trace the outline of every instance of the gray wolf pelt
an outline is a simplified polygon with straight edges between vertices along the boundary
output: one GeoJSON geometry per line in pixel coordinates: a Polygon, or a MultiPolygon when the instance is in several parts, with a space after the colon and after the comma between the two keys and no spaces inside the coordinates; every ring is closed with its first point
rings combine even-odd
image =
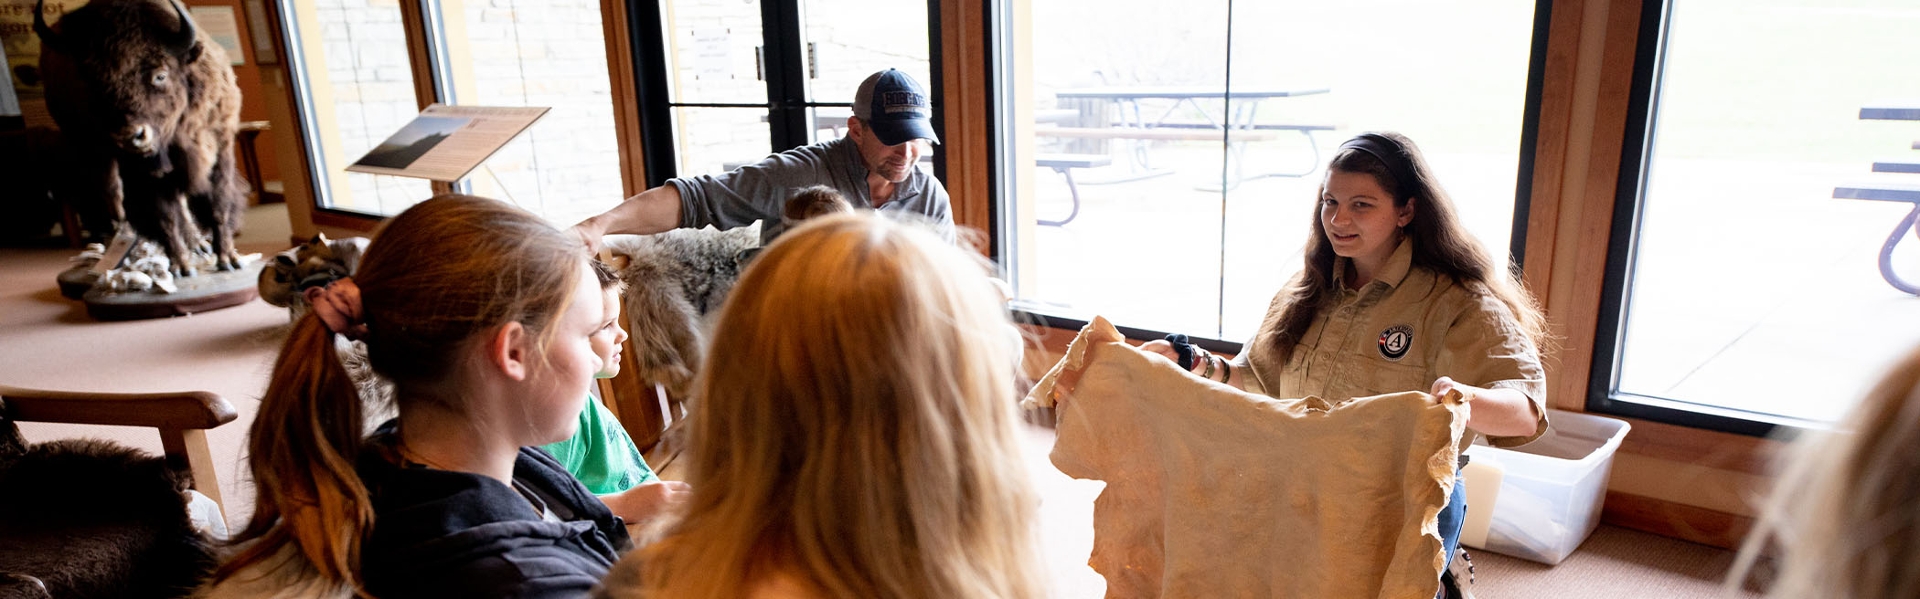
{"type": "Polygon", "coordinates": [[[741,273],[741,252],[760,245],[757,225],[724,231],[680,229],[647,236],[615,235],[605,237],[603,247],[615,257],[610,261],[627,287],[622,302],[623,319],[630,334],[637,374],[644,380],[660,384],[674,397],[689,398],[694,379],[702,367],[711,315],[716,314],[741,273]]]}

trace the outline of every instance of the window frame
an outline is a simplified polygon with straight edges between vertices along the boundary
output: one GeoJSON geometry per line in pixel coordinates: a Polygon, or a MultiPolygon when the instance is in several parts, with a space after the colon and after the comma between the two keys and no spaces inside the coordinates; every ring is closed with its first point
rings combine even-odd
{"type": "MultiPolygon", "coordinates": [[[[302,210],[293,211],[295,230],[324,227],[349,233],[366,234],[378,228],[388,216],[321,205],[342,182],[333,182],[325,168],[323,152],[315,152],[314,144],[329,137],[317,121],[312,83],[307,79],[309,54],[325,51],[307,47],[299,23],[312,9],[310,4],[269,3],[270,19],[279,37],[278,48],[283,57],[284,92],[295,127],[299,173],[284,176],[304,179],[307,195],[303,200],[290,193],[289,202],[300,201],[302,210]],[[303,215],[308,227],[299,226],[303,215]]],[[[449,35],[449,27],[464,27],[463,23],[447,20],[447,1],[460,6],[479,0],[402,0],[397,2],[416,107],[420,111],[436,103],[455,104],[468,82],[458,80],[455,74],[467,65],[468,41],[461,35],[449,35]]],[[[616,35],[625,34],[631,39],[634,25],[620,0],[598,1],[607,55],[618,151],[622,157],[622,188],[631,190],[636,173],[624,158],[641,150],[634,145],[633,124],[624,90],[631,89],[624,65],[632,63],[628,40],[616,40],[616,35]]],[[[452,182],[428,181],[432,193],[471,193],[473,183],[465,178],[452,182]]]]}
{"type": "Polygon", "coordinates": [[[1672,0],[1648,0],[1639,6],[1637,35],[1610,230],[1606,244],[1606,258],[1584,406],[1590,412],[1760,438],[1797,434],[1819,424],[1795,419],[1715,406],[1707,406],[1666,398],[1625,393],[1618,391],[1627,315],[1630,308],[1630,285],[1638,252],[1638,233],[1644,205],[1650,154],[1648,144],[1659,118],[1660,79],[1664,71],[1666,55],[1664,44],[1670,33],[1672,0]]]}

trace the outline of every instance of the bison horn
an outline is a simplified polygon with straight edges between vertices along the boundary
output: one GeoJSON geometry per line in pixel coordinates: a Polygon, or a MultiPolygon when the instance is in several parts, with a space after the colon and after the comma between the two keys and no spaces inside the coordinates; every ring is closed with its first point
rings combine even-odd
{"type": "Polygon", "coordinates": [[[177,55],[189,56],[198,42],[196,27],[185,9],[178,0],[168,0],[169,4],[175,8],[178,21],[180,25],[176,37],[168,42],[177,55]]]}
{"type": "Polygon", "coordinates": [[[61,48],[59,40],[44,19],[43,11],[45,0],[37,0],[34,12],[33,29],[42,41],[43,45],[57,49],[61,48]]]}

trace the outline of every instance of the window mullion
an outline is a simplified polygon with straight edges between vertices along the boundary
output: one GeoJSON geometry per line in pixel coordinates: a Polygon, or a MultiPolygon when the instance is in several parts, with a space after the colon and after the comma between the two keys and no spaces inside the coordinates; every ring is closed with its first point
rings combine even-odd
{"type": "Polygon", "coordinates": [[[763,50],[769,109],[768,119],[773,151],[777,152],[808,144],[811,137],[806,117],[807,109],[805,56],[801,46],[801,22],[799,0],[762,0],[763,50]]]}

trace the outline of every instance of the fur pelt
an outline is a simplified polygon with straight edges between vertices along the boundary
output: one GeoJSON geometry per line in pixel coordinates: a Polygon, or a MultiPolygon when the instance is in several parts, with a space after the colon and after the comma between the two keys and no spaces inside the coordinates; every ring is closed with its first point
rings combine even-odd
{"type": "Polygon", "coordinates": [[[276,254],[262,269],[257,284],[261,299],[274,306],[289,308],[291,317],[296,319],[304,314],[308,308],[303,292],[308,288],[325,286],[356,271],[360,258],[371,241],[363,237],[352,237],[331,241],[323,234],[318,234],[305,243],[276,254]]]}
{"type": "Polygon", "coordinates": [[[211,34],[195,26],[185,7],[172,0],[93,0],[48,24],[42,0],[34,6],[34,29],[41,42],[40,68],[45,84],[46,105],[73,152],[74,169],[89,174],[77,202],[106,201],[142,236],[161,245],[177,276],[195,275],[191,254],[205,234],[219,271],[242,268],[233,240],[241,224],[246,188],[233,153],[242,99],[228,56],[211,34]]]}
{"type": "Polygon", "coordinates": [[[0,422],[0,446],[16,448],[0,457],[0,540],[0,597],[72,597],[158,598],[183,596],[214,564],[208,539],[192,525],[184,494],[187,478],[160,458],[106,441],[87,439],[63,440],[25,445],[11,422],[0,422]]]}
{"type": "Polygon", "coordinates": [[[219,582],[205,581],[189,595],[194,599],[350,599],[354,596],[350,588],[344,585],[330,583],[320,578],[313,566],[299,554],[295,545],[289,544],[267,559],[248,566],[219,582]]]}
{"type": "Polygon", "coordinates": [[[642,379],[663,385],[673,397],[689,398],[693,382],[702,365],[711,315],[716,315],[743,268],[740,254],[759,245],[758,225],[723,231],[680,229],[647,236],[615,235],[606,237],[602,245],[615,257],[612,262],[626,286],[622,304],[624,321],[631,337],[635,370],[642,379]]]}
{"type": "MultiPolygon", "coordinates": [[[[325,286],[339,279],[352,276],[370,242],[369,238],[357,237],[330,240],[323,234],[318,234],[305,243],[276,254],[262,269],[257,282],[260,298],[271,305],[288,308],[289,322],[298,321],[310,308],[304,296],[305,289],[325,286]]],[[[336,344],[336,355],[352,379],[363,402],[369,431],[394,413],[392,385],[372,371],[364,342],[342,340],[336,344]]]]}

